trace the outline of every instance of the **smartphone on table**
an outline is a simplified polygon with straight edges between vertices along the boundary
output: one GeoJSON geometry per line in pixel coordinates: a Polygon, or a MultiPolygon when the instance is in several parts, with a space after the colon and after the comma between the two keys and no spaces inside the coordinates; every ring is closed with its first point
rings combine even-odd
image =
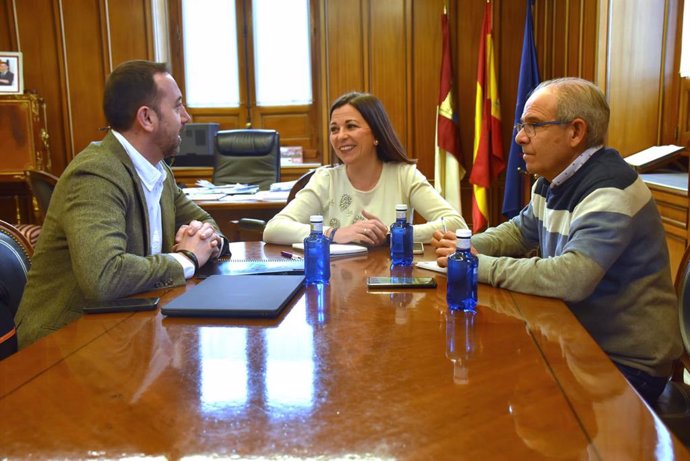
{"type": "Polygon", "coordinates": [[[367,277],[367,284],[368,288],[376,289],[381,288],[433,288],[437,286],[435,278],[431,277],[367,277]]]}

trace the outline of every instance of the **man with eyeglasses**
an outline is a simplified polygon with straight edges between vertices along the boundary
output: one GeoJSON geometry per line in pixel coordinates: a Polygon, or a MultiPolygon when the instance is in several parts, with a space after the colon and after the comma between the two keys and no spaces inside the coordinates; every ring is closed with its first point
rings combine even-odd
{"type": "MultiPolygon", "coordinates": [[[[555,297],[564,300],[574,314],[645,400],[653,404],[661,393],[671,372],[672,363],[682,352],[675,293],[671,278],[668,252],[660,217],[649,190],[637,174],[615,150],[603,146],[609,119],[609,107],[601,90],[590,82],[575,77],[542,82],[533,92],[526,103],[520,123],[516,125],[516,142],[521,145],[527,172],[540,176],[532,188],[531,202],[517,216],[472,238],[472,244],[479,257],[479,281],[518,292],[555,297]],[[539,256],[528,257],[536,250],[539,256]]],[[[447,266],[447,256],[456,249],[453,234],[437,232],[432,243],[436,248],[439,266],[447,266]]]]}

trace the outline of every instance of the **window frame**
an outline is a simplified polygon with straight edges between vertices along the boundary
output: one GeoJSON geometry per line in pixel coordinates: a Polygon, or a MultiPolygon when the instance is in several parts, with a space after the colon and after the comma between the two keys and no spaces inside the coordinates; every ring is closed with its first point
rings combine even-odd
{"type": "MultiPolygon", "coordinates": [[[[277,114],[303,113],[307,115],[312,127],[317,126],[319,122],[317,101],[319,92],[318,35],[316,26],[318,15],[316,0],[309,0],[310,44],[312,87],[312,103],[308,105],[288,106],[256,106],[254,57],[252,0],[236,0],[237,39],[238,47],[239,95],[240,103],[238,108],[187,108],[193,118],[203,122],[205,118],[216,116],[228,116],[236,119],[237,126],[224,126],[221,122],[221,129],[242,128],[246,127],[251,123],[252,128],[272,128],[266,121],[266,115],[277,114]]],[[[184,96],[186,92],[184,50],[182,40],[183,35],[182,14],[182,0],[174,0],[169,6],[170,62],[171,70],[184,96]]],[[[318,150],[318,136],[312,135],[308,146],[302,146],[306,149],[318,150]]],[[[280,143],[286,145],[285,141],[280,143]]]]}

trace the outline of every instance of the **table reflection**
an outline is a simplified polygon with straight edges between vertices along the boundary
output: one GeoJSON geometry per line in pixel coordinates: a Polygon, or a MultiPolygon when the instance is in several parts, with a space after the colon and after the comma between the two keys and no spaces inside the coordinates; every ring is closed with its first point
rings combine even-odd
{"type": "MultiPolygon", "coordinates": [[[[395,323],[398,325],[404,325],[408,323],[409,319],[409,314],[408,310],[414,298],[413,293],[406,289],[403,289],[399,291],[390,293],[390,297],[391,305],[395,307],[395,323]]],[[[413,266],[390,266],[390,277],[413,277],[413,266]]]]}
{"type": "Polygon", "coordinates": [[[331,295],[330,297],[331,285],[314,284],[316,285],[309,285],[305,287],[305,293],[304,297],[305,301],[306,321],[312,327],[325,325],[330,320],[330,308],[329,310],[331,295]]]}
{"type": "MultiPolygon", "coordinates": [[[[295,408],[307,409],[313,406],[314,398],[314,372],[313,329],[305,320],[305,304],[302,302],[294,306],[290,314],[277,329],[268,330],[266,335],[267,345],[266,381],[267,403],[274,410],[282,410],[288,412],[295,408]]],[[[280,413],[272,411],[271,416],[279,415],[280,413]]]]}
{"type": "Polygon", "coordinates": [[[446,356],[453,364],[453,381],[457,384],[468,384],[469,380],[469,362],[473,359],[478,346],[475,325],[477,311],[454,311],[448,310],[446,314],[446,356]]]}
{"type": "MultiPolygon", "coordinates": [[[[203,327],[199,329],[200,341],[199,355],[200,369],[200,390],[201,410],[206,413],[229,412],[240,413],[253,402],[272,408],[269,413],[272,418],[290,417],[311,409],[314,404],[314,384],[315,374],[313,332],[307,307],[309,303],[304,296],[293,307],[276,329],[252,329],[233,327],[203,327]]],[[[316,300],[327,297],[323,290],[315,290],[316,300]]]]}
{"type": "Polygon", "coordinates": [[[206,412],[212,412],[229,408],[244,406],[248,399],[248,390],[247,353],[246,349],[247,333],[245,329],[215,327],[201,327],[199,333],[200,337],[201,379],[200,387],[202,410],[206,412]]]}

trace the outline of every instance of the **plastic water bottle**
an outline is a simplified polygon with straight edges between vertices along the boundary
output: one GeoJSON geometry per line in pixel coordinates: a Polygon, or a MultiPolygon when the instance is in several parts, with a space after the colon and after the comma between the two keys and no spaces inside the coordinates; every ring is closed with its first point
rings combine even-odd
{"type": "Polygon", "coordinates": [[[310,215],[311,230],[310,235],[304,239],[305,271],[306,284],[327,284],[330,278],[330,240],[323,235],[323,217],[320,215],[310,215]]]}
{"type": "Polygon", "coordinates": [[[407,204],[398,204],[396,207],[396,221],[390,226],[390,249],[392,266],[411,266],[413,261],[413,226],[407,220],[407,204]]]}
{"type": "Polygon", "coordinates": [[[461,310],[466,311],[475,309],[477,302],[477,277],[478,259],[470,251],[471,246],[470,239],[472,234],[470,230],[466,229],[457,229],[456,234],[458,241],[456,252],[448,257],[447,280],[447,301],[448,305],[451,310],[461,310]]]}

